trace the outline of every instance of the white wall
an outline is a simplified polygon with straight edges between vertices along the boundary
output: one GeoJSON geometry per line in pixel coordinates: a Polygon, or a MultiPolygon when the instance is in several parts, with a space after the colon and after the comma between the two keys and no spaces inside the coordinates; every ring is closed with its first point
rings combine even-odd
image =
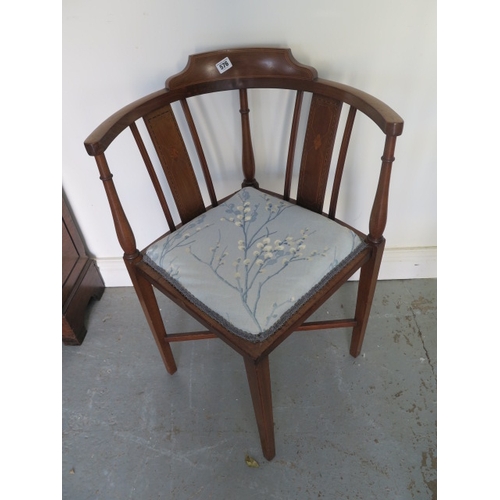
{"type": "MultiPolygon", "coordinates": [[[[321,76],[357,87],[380,98],[395,109],[405,119],[405,130],[397,145],[386,235],[388,248],[382,270],[382,278],[406,278],[435,276],[436,244],[436,5],[434,0],[311,0],[307,2],[298,0],[182,0],[64,0],[63,8],[63,188],[91,254],[95,256],[108,286],[127,284],[120,261],[122,252],[116,240],[107,203],[94,161],[84,150],[83,141],[102,120],[129,102],[163,87],[165,78],[184,68],[189,54],[220,48],[269,45],[291,48],[298,61],[315,66],[321,76]]],[[[349,215],[355,219],[369,210],[369,201],[360,198],[349,209],[349,215]]],[[[130,181],[136,189],[132,198],[147,202],[149,191],[141,182],[130,181]]],[[[127,155],[115,157],[121,162],[119,169],[127,174],[127,155]]],[[[138,234],[138,247],[148,236],[148,228],[138,234]]],[[[363,152],[357,152],[357,159],[363,164],[363,152]]],[[[116,180],[118,166],[111,164],[116,180]]],[[[380,163],[371,158],[375,171],[380,163]]]]}

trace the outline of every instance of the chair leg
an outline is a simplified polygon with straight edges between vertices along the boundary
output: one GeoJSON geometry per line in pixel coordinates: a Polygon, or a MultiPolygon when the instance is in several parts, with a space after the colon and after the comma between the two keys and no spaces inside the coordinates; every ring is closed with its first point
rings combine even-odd
{"type": "Polygon", "coordinates": [[[263,358],[258,363],[244,357],[246,371],[260,437],[261,444],[264,457],[268,460],[272,460],[275,455],[274,427],[269,362],[268,355],[263,358]]]}
{"type": "Polygon", "coordinates": [[[350,348],[350,353],[353,357],[357,357],[361,351],[375,291],[379,271],[385,244],[385,239],[374,248],[372,258],[361,268],[360,279],[358,289],[355,317],[357,324],[353,329],[350,348]]]}
{"type": "Polygon", "coordinates": [[[154,292],[153,286],[143,277],[139,275],[132,270],[130,273],[134,287],[158,348],[165,366],[169,374],[174,374],[177,370],[177,368],[170,345],[167,339],[167,335],[163,321],[154,292]]]}

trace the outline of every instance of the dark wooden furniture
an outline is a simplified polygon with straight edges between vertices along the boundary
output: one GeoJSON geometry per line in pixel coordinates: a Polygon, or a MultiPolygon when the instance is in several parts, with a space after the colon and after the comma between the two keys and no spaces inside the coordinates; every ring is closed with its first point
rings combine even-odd
{"type": "Polygon", "coordinates": [[[81,345],[87,332],[85,324],[85,314],[89,301],[93,298],[98,300],[102,297],[104,290],[104,283],[94,260],[87,256],[83,242],[66,202],[63,196],[62,205],[62,340],[65,345],[81,345]]]}
{"type": "MultiPolygon", "coordinates": [[[[84,142],[88,154],[95,157],[109,202],[118,238],[124,252],[124,260],[168,372],[172,375],[177,369],[170,346],[171,342],[219,337],[243,357],[264,455],[270,461],[275,455],[275,448],[269,362],[269,356],[292,332],[352,326],[351,356],[359,356],[366,329],[385,242],[383,235],[387,217],[389,184],[397,136],[403,132],[403,119],[380,100],[351,87],[319,78],[315,69],[298,63],[289,49],[251,48],[217,51],[190,56],[186,68],[180,73],[168,79],[164,88],[125,107],[103,122],[84,142]],[[326,282],[269,336],[261,341],[253,342],[234,334],[226,325],[183,294],[159,272],[146,262],[145,252],[137,249],[133,232],[117,192],[105,155],[107,148],[122,131],[129,128],[143,158],[156,192],[171,235],[198,216],[220,205],[221,201],[211,175],[211,171],[189,102],[194,102],[215,92],[234,91],[239,98],[241,121],[243,188],[248,185],[268,193],[256,180],[266,165],[255,165],[249,118],[249,103],[256,89],[287,89],[296,92],[289,135],[288,157],[283,160],[283,190],[273,194],[315,213],[322,213],[325,200],[329,200],[329,207],[324,216],[346,227],[351,227],[336,218],[337,202],[351,134],[357,113],[364,113],[380,130],[383,144],[381,169],[374,196],[367,233],[352,229],[364,240],[365,246],[326,282]],[[305,320],[361,268],[355,313],[352,318],[310,323],[305,320]],[[189,334],[167,333],[155,298],[153,287],[162,292],[199,321],[208,330],[189,334]],[[189,140],[196,151],[201,173],[196,176],[178,124],[181,114],[191,135],[189,140]],[[162,167],[155,167],[136,124],[139,119],[143,119],[162,167]],[[332,162],[332,152],[343,105],[347,115],[336,162],[332,162]],[[299,122],[305,94],[311,97],[306,132],[301,139],[299,122]],[[300,138],[302,155],[296,190],[292,190],[294,157],[300,138]],[[327,196],[326,189],[331,163],[335,163],[332,192],[327,196]],[[176,220],[167,202],[172,197],[180,220],[176,220]],[[197,182],[199,178],[209,203],[205,203],[197,182]],[[183,112],[176,116],[173,109],[174,102],[183,112]],[[162,176],[168,180],[167,196],[163,190],[166,186],[162,176]]],[[[208,135],[216,135],[216,125],[208,135]]]]}

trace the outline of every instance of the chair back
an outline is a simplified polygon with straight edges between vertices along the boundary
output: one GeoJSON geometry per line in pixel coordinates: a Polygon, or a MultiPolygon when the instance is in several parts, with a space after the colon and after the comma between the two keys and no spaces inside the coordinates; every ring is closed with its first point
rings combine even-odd
{"type": "MultiPolygon", "coordinates": [[[[186,68],[181,72],[167,79],[164,89],[147,96],[123,108],[105,121],[84,141],[87,152],[96,158],[111,207],[119,240],[126,255],[131,258],[137,254],[134,235],[117,194],[105,156],[108,147],[127,127],[131,131],[150,177],[170,231],[174,231],[179,223],[186,223],[227,197],[228,193],[220,193],[213,179],[217,166],[206,152],[228,147],[224,144],[208,145],[207,141],[215,136],[218,128],[216,115],[213,125],[202,126],[209,119],[199,101],[221,91],[236,93],[240,119],[242,186],[267,188],[258,181],[260,173],[271,165],[256,165],[252,139],[250,112],[252,98],[258,89],[283,89],[292,105],[282,111],[287,138],[286,157],[279,161],[281,169],[281,188],[271,192],[319,214],[325,210],[329,218],[335,219],[343,173],[356,115],[361,112],[373,121],[385,135],[380,176],[371,212],[367,241],[376,242],[381,240],[386,221],[390,172],[393,160],[396,137],[402,133],[403,121],[392,109],[374,97],[351,87],[319,78],[315,69],[297,62],[289,49],[273,48],[252,48],[214,51],[190,56],[186,68]],[[336,158],[331,160],[337,139],[336,158]],[[144,141],[144,131],[150,136],[144,141]],[[197,113],[191,112],[194,105],[197,113]]],[[[284,132],[276,130],[272,141],[280,141],[284,132]]],[[[238,116],[238,108],[228,112],[238,116]]]]}

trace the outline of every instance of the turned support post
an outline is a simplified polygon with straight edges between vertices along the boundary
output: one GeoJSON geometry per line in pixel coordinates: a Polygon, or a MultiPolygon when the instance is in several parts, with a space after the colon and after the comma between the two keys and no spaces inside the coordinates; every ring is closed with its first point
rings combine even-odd
{"type": "Polygon", "coordinates": [[[379,243],[382,239],[387,220],[389,187],[392,165],[394,159],[394,155],[396,140],[396,136],[387,136],[386,138],[381,168],[378,185],[371,213],[369,224],[369,234],[368,239],[374,243],[379,243]]]}
{"type": "Polygon", "coordinates": [[[255,179],[255,165],[249,121],[249,113],[247,91],[246,89],[240,89],[239,93],[240,95],[240,109],[242,129],[242,165],[244,177],[242,187],[252,186],[258,188],[258,183],[255,179]]]}
{"type": "Polygon", "coordinates": [[[118,239],[121,246],[124,252],[124,258],[131,260],[137,257],[139,253],[137,249],[134,235],[126,216],[118,196],[107,161],[103,153],[95,157],[96,162],[100,173],[100,179],[102,180],[109,203],[118,239]]]}

